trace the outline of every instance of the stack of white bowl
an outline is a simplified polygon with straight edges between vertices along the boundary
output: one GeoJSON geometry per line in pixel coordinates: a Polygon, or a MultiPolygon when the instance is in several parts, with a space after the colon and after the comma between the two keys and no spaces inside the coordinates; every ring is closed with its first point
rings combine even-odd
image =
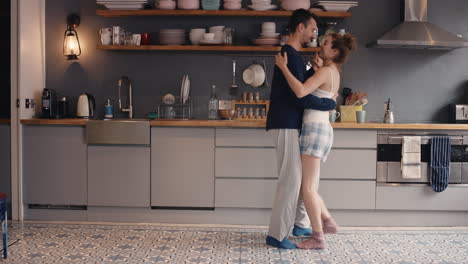
{"type": "Polygon", "coordinates": [[[172,10],[176,9],[176,1],[174,0],[158,0],[156,4],[156,8],[159,9],[168,10],[172,10]]]}
{"type": "Polygon", "coordinates": [[[318,4],[323,6],[327,11],[332,12],[345,12],[349,10],[352,7],[358,6],[358,2],[356,1],[319,1],[318,4]]]}
{"type": "Polygon", "coordinates": [[[185,42],[185,30],[183,29],[161,29],[160,33],[159,34],[160,43],[164,45],[183,45],[185,42]]]}
{"type": "Polygon", "coordinates": [[[303,8],[304,9],[308,10],[311,6],[311,4],[310,0],[281,0],[281,7],[285,10],[292,11],[303,8]]]}
{"type": "Polygon", "coordinates": [[[223,6],[225,10],[238,10],[242,9],[242,0],[224,0],[224,4],[223,6]]]}
{"type": "Polygon", "coordinates": [[[276,26],[275,22],[264,22],[262,25],[262,31],[259,37],[253,42],[257,45],[266,46],[275,46],[280,44],[280,34],[276,32],[276,26]]]}
{"type": "Polygon", "coordinates": [[[212,33],[214,33],[214,41],[212,42],[219,44],[223,43],[224,30],[225,26],[213,26],[209,28],[209,32],[212,33]]]}
{"type": "Polygon", "coordinates": [[[150,1],[148,0],[97,0],[96,3],[99,4],[103,5],[107,8],[112,10],[113,9],[120,9],[131,10],[144,9],[146,5],[147,6],[150,6],[150,1]]]}
{"type": "Polygon", "coordinates": [[[200,9],[200,1],[198,0],[177,0],[177,6],[179,9],[190,10],[195,10],[200,9]]]}
{"type": "Polygon", "coordinates": [[[254,10],[262,11],[273,10],[277,8],[277,5],[273,5],[271,4],[271,0],[250,0],[252,1],[252,5],[249,5],[249,9],[250,8],[254,10]]]}
{"type": "Polygon", "coordinates": [[[205,32],[206,34],[206,29],[204,28],[194,28],[193,30],[192,28],[189,34],[189,38],[193,46],[194,45],[199,45],[204,36],[205,32]]]}

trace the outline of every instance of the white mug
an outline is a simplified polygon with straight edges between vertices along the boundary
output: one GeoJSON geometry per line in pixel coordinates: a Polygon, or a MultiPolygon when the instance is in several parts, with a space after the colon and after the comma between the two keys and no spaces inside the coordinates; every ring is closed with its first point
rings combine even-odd
{"type": "Polygon", "coordinates": [[[334,110],[330,111],[329,121],[332,123],[336,122],[336,118],[337,120],[340,116],[341,115],[340,112],[335,111],[337,110],[334,110]]]}
{"type": "Polygon", "coordinates": [[[121,45],[122,43],[121,39],[121,35],[122,31],[120,26],[113,26],[113,36],[112,41],[113,39],[113,45],[121,45]]]}
{"type": "Polygon", "coordinates": [[[112,28],[101,28],[99,31],[101,39],[101,44],[104,45],[111,45],[112,43],[112,32],[113,32],[112,28]]]}
{"type": "Polygon", "coordinates": [[[133,40],[133,44],[136,45],[140,45],[141,41],[141,34],[133,34],[132,36],[133,40]]]}

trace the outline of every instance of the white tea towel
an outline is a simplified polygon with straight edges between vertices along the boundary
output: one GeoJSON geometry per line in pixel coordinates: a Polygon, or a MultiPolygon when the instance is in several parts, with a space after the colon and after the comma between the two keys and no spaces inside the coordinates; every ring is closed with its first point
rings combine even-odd
{"type": "Polygon", "coordinates": [[[417,136],[404,136],[402,142],[402,153],[401,166],[402,178],[409,179],[417,179],[421,178],[421,138],[417,136]]]}

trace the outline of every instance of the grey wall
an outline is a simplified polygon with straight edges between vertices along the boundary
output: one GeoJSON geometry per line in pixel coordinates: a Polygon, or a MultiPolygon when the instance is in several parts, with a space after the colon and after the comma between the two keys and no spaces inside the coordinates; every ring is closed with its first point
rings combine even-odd
{"type": "MultiPolygon", "coordinates": [[[[220,53],[133,51],[111,51],[97,50],[99,28],[115,25],[122,26],[134,33],[155,32],[163,28],[181,28],[206,27],[216,25],[224,25],[236,27],[237,44],[245,44],[260,31],[260,24],[264,21],[278,21],[278,28],[282,28],[287,23],[287,18],[225,17],[145,17],[105,18],[95,15],[96,6],[94,0],[47,0],[46,23],[47,87],[57,89],[61,94],[71,96],[76,100],[79,94],[85,92],[92,93],[97,98],[98,112],[102,115],[102,107],[107,97],[115,100],[117,93],[117,81],[122,74],[127,75],[133,80],[137,115],[141,116],[156,109],[157,97],[169,92],[175,94],[179,92],[182,74],[189,74],[192,82],[191,95],[195,97],[195,117],[206,118],[207,102],[211,85],[215,84],[218,88],[218,98],[229,99],[228,90],[231,80],[231,61],[234,56],[239,62],[238,81],[241,85],[241,91],[256,91],[242,85],[241,71],[253,61],[267,60],[269,79],[272,73],[273,57],[264,57],[242,56],[220,53]],[[63,33],[66,27],[65,18],[70,12],[79,12],[83,22],[77,30],[82,44],[83,53],[78,62],[67,62],[62,55],[63,33]]],[[[468,48],[447,52],[411,50],[383,50],[366,48],[365,44],[375,39],[400,21],[400,3],[396,0],[360,0],[360,6],[352,9],[353,17],[345,20],[338,28],[345,28],[356,36],[359,44],[358,49],[343,68],[342,86],[369,92],[369,102],[366,109],[371,120],[381,120],[383,116],[383,103],[390,96],[396,108],[396,118],[400,121],[433,122],[447,122],[447,104],[456,102],[463,103],[464,91],[467,86],[468,72],[466,68],[468,57],[468,48]]],[[[429,20],[451,31],[468,37],[468,22],[464,10],[468,10],[468,1],[458,0],[435,1],[429,0],[429,20]]],[[[259,89],[264,97],[269,96],[269,89],[259,89]]]]}

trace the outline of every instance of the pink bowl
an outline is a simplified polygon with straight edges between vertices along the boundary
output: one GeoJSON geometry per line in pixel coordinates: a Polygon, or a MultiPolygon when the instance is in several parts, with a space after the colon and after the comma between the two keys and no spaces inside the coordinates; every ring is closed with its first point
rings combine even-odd
{"type": "Polygon", "coordinates": [[[238,10],[242,8],[242,6],[239,2],[238,4],[236,3],[230,4],[232,3],[225,3],[223,7],[225,8],[223,9],[232,10],[238,10]]]}
{"type": "Polygon", "coordinates": [[[179,9],[192,10],[196,10],[200,8],[200,4],[199,0],[178,0],[177,5],[179,9]]]}
{"type": "Polygon", "coordinates": [[[176,2],[174,1],[170,1],[164,0],[166,1],[159,1],[158,7],[156,8],[167,10],[172,10],[176,8],[176,2]]]}
{"type": "Polygon", "coordinates": [[[290,11],[292,11],[303,8],[304,9],[308,10],[310,8],[311,4],[312,3],[308,0],[303,0],[305,1],[299,0],[283,0],[281,6],[284,9],[290,11]]]}

